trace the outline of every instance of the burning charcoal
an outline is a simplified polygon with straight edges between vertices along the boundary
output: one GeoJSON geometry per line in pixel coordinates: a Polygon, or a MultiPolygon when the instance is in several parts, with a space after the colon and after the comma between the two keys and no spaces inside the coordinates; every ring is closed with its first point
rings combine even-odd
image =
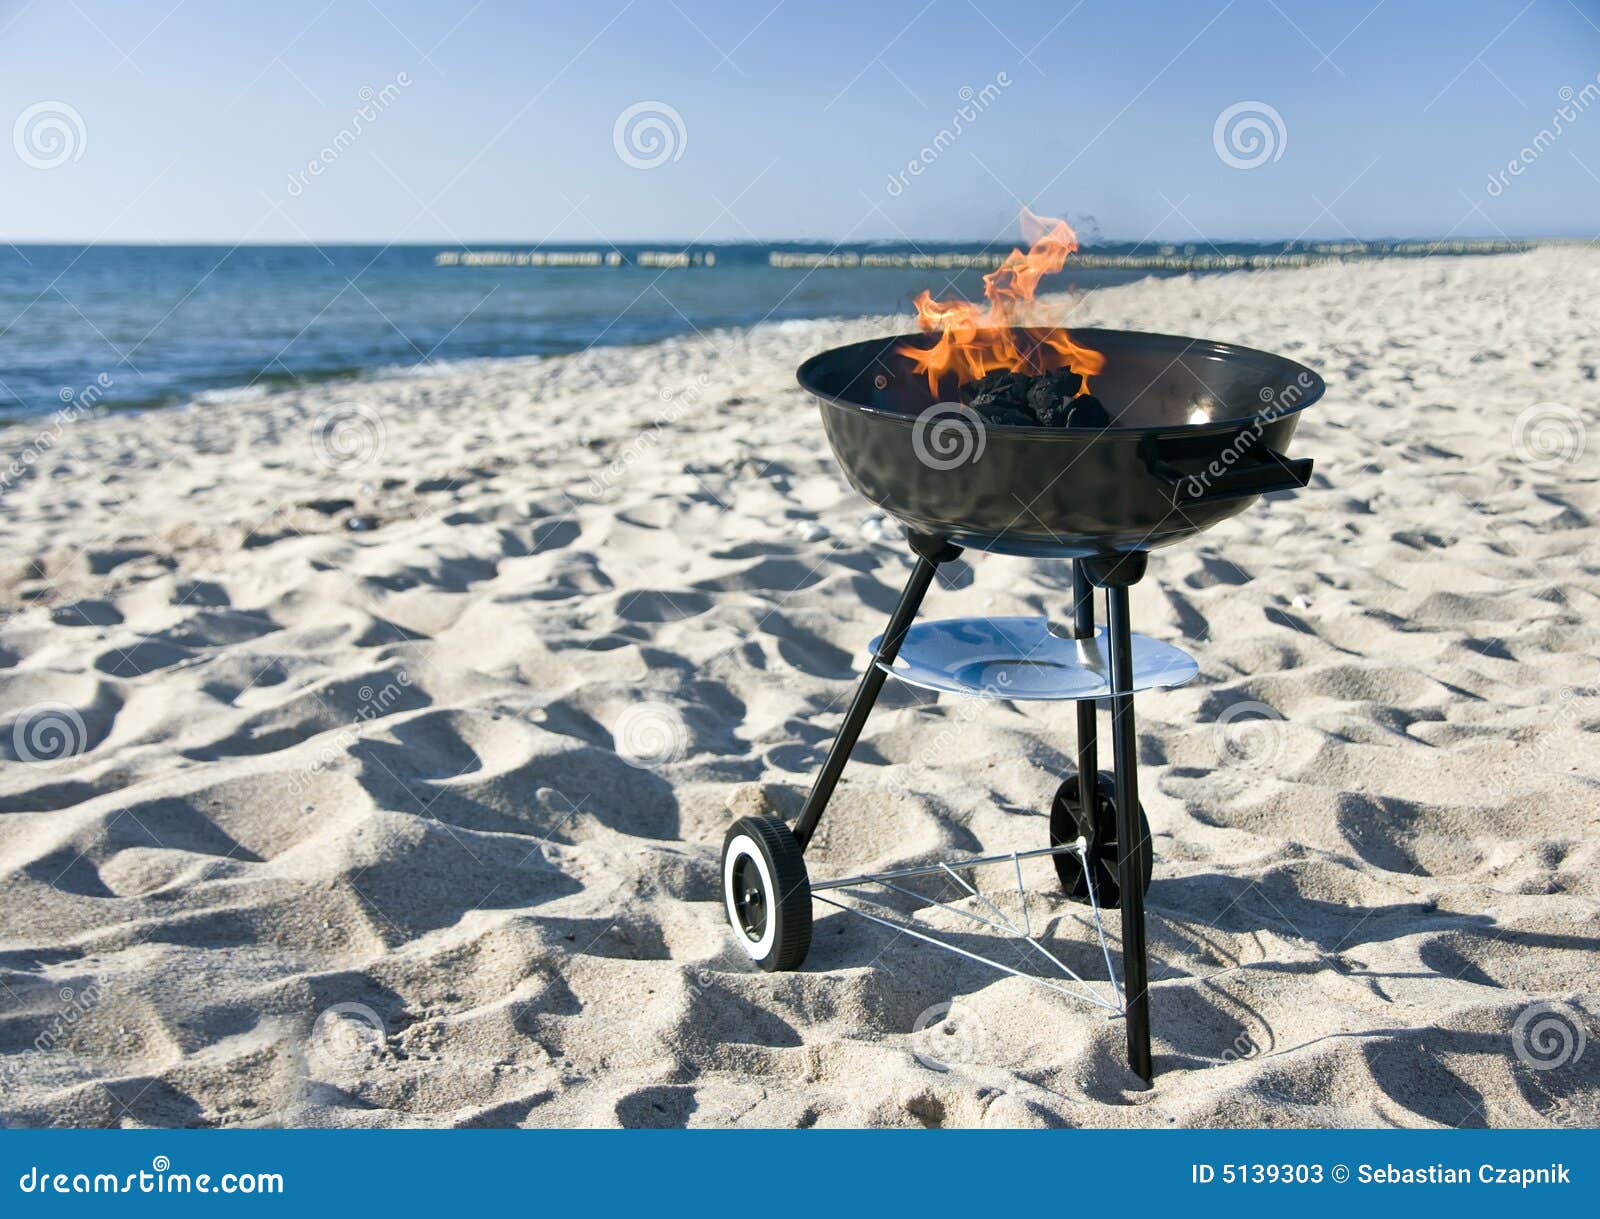
{"type": "Polygon", "coordinates": [[[996,370],[961,387],[960,391],[964,401],[981,413],[986,406],[1004,411],[1028,412],[1028,378],[1008,370],[996,370]]]}
{"type": "Polygon", "coordinates": [[[1072,399],[1082,385],[1082,377],[1068,368],[1060,368],[1028,380],[1027,404],[1042,425],[1049,426],[1066,426],[1066,415],[1072,399]]]}
{"type": "Polygon", "coordinates": [[[1046,398],[1039,396],[1033,409],[1039,425],[1049,427],[1063,427],[1070,426],[1070,417],[1072,406],[1070,399],[1046,398]]]}
{"type": "Polygon", "coordinates": [[[961,387],[962,393],[968,396],[992,396],[1005,393],[1015,387],[1025,391],[1025,380],[1021,375],[1009,370],[997,369],[985,374],[976,380],[967,383],[961,387]]]}
{"type": "Polygon", "coordinates": [[[1031,427],[1038,426],[1038,419],[1027,409],[989,401],[980,403],[974,402],[971,407],[982,419],[985,423],[994,426],[1008,426],[1031,427]]]}
{"type": "Polygon", "coordinates": [[[1068,367],[1033,376],[999,369],[960,387],[961,399],[988,424],[998,426],[1029,426],[1102,428],[1110,425],[1110,416],[1099,400],[1089,395],[1075,396],[1083,386],[1083,377],[1068,367]]]}
{"type": "Polygon", "coordinates": [[[1045,399],[1042,395],[1036,400],[1035,413],[1041,425],[1051,427],[1064,427],[1071,426],[1071,415],[1074,401],[1070,398],[1053,398],[1045,399]]]}
{"type": "Polygon", "coordinates": [[[1111,418],[1101,402],[1095,396],[1086,394],[1073,399],[1071,405],[1070,420],[1067,425],[1076,428],[1105,428],[1111,426],[1111,418]]]}
{"type": "Polygon", "coordinates": [[[974,399],[989,392],[996,374],[990,373],[976,380],[965,382],[958,386],[958,395],[962,402],[970,405],[974,399]]]}

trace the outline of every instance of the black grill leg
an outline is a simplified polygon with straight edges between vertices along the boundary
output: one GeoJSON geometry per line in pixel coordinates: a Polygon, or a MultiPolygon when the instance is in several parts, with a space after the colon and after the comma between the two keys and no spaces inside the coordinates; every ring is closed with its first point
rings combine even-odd
{"type": "Polygon", "coordinates": [[[873,663],[868,665],[845,717],[844,721],[793,829],[794,836],[803,851],[821,818],[886,679],[885,667],[893,662],[940,565],[959,556],[962,549],[944,540],[913,532],[910,542],[918,557],[898,604],[883,635],[873,663]]]}
{"type": "MultiPolygon", "coordinates": [[[[1076,704],[1077,730],[1077,770],[1079,778],[1079,794],[1083,809],[1092,810],[1098,808],[1098,763],[1096,706],[1094,700],[1079,700],[1076,704]]],[[[1082,562],[1075,560],[1073,564],[1074,599],[1074,638],[1081,640],[1092,639],[1095,630],[1093,588],[1082,562]]]]}
{"type": "Polygon", "coordinates": [[[1107,587],[1108,625],[1113,692],[1111,702],[1117,825],[1125,992],[1127,1007],[1127,1041],[1129,1066],[1148,1085],[1152,1079],[1147,957],[1138,788],[1137,783],[1137,742],[1132,692],[1132,653],[1128,590],[1126,585],[1107,587]]]}

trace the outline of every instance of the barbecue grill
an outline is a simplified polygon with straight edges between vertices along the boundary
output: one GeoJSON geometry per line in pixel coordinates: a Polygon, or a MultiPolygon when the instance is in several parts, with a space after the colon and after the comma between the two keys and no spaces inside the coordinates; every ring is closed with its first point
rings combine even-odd
{"type": "Polygon", "coordinates": [[[870,643],[871,656],[834,742],[794,825],[772,816],[742,817],[729,828],[723,845],[723,897],[736,940],[764,970],[798,969],[810,945],[813,899],[854,912],[1016,975],[1020,969],[937,938],[879,905],[840,899],[873,888],[916,897],[905,883],[927,876],[958,886],[962,904],[933,903],[1021,940],[1071,982],[1045,983],[1125,1016],[1129,1067],[1148,1085],[1152,1077],[1144,900],[1153,866],[1149,830],[1139,803],[1133,695],[1139,690],[1179,685],[1198,671],[1183,651],[1130,631],[1129,590],[1146,573],[1148,550],[1185,539],[1243,510],[1263,494],[1306,487],[1313,462],[1286,456],[1300,413],[1321,398],[1325,384],[1312,370],[1280,356],[1228,343],[1137,332],[1083,329],[1072,340],[1106,357],[1092,388],[1112,421],[1104,428],[997,427],[958,402],[958,387],[947,379],[934,388],[900,349],[934,342],[927,334],[872,340],[823,352],[800,365],[798,382],[818,399],[829,445],[854,489],[905,525],[915,564],[885,631],[870,643]],[[804,856],[883,684],[891,676],[925,689],[1001,700],[1064,699],[1077,704],[1076,772],[1061,782],[1050,809],[1050,842],[1044,847],[813,882],[804,856]],[[969,550],[1071,560],[1074,588],[1070,623],[1034,618],[977,618],[915,623],[917,611],[940,566],[969,550]],[[1089,904],[1112,989],[1099,995],[1032,932],[1020,861],[1048,855],[1065,896],[1089,904]],[[1020,924],[966,878],[979,867],[1011,864],[1020,901],[1020,924]],[[1099,771],[1096,700],[1109,700],[1113,767],[1099,771]],[[1116,977],[1100,911],[1120,909],[1122,978],[1116,977]],[[1093,594],[1103,589],[1107,624],[1097,629],[1093,594]]]}

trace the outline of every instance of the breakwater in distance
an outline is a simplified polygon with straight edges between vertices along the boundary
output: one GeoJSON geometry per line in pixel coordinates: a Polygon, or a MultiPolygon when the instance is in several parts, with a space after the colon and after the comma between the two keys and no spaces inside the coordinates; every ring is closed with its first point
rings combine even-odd
{"type": "MultiPolygon", "coordinates": [[[[870,246],[807,248],[787,245],[729,247],[699,246],[682,249],[598,248],[465,249],[440,251],[433,257],[436,268],[620,268],[681,269],[747,265],[755,260],[779,270],[883,270],[906,269],[949,270],[992,270],[1010,253],[1010,246],[909,248],[903,244],[885,248],[870,246]]],[[[1298,267],[1363,259],[1505,254],[1526,251],[1538,243],[1530,241],[1482,240],[1397,240],[1393,241],[1289,242],[1276,246],[1235,244],[1106,246],[1088,247],[1073,255],[1068,268],[1168,271],[1217,271],[1298,267]]]]}

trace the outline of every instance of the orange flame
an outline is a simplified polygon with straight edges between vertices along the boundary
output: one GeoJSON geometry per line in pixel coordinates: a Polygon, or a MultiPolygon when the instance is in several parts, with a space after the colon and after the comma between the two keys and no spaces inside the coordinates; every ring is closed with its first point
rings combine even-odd
{"type": "Polygon", "coordinates": [[[1088,393],[1088,377],[1104,368],[1104,355],[1075,344],[1060,326],[1022,334],[1016,329],[1043,276],[1061,271],[1069,255],[1079,248],[1077,236],[1064,220],[1040,217],[1024,207],[1021,218],[1023,236],[1032,243],[1026,253],[1016,248],[996,269],[983,277],[987,307],[959,299],[935,300],[926,289],[914,300],[920,330],[940,333],[939,341],[929,348],[908,345],[897,348],[928,380],[931,392],[938,395],[940,379],[952,373],[960,385],[1001,368],[1035,375],[1067,365],[1085,377],[1079,393],[1088,393]]]}

